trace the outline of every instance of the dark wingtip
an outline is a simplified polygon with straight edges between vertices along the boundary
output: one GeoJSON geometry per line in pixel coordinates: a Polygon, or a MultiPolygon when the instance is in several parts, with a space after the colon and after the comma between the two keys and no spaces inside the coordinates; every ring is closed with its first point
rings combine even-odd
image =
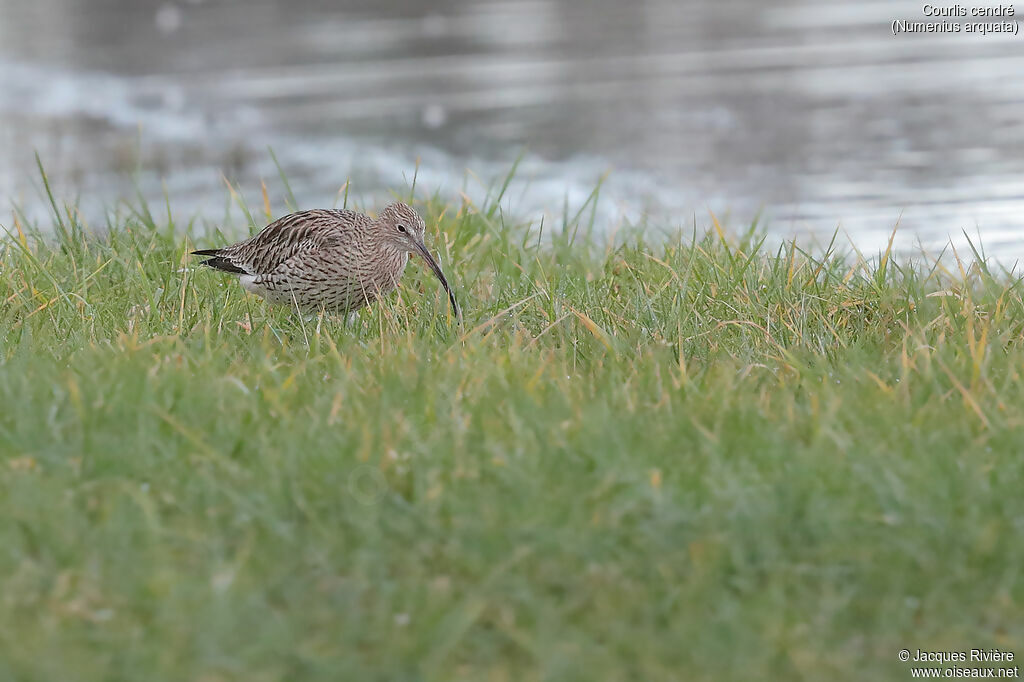
{"type": "MultiPolygon", "coordinates": [[[[247,271],[239,267],[227,259],[222,257],[214,257],[201,262],[200,264],[217,270],[234,274],[249,274],[247,271]]],[[[201,255],[209,255],[207,254],[198,254],[201,255]]]]}

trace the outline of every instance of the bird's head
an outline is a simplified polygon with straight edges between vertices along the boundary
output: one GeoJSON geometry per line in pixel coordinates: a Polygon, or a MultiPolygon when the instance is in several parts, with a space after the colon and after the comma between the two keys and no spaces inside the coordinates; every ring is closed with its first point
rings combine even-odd
{"type": "Polygon", "coordinates": [[[377,222],[385,242],[404,252],[420,256],[438,278],[448,295],[455,317],[461,317],[461,312],[451,289],[443,272],[425,244],[425,222],[413,208],[401,201],[389,205],[380,212],[377,222]]]}

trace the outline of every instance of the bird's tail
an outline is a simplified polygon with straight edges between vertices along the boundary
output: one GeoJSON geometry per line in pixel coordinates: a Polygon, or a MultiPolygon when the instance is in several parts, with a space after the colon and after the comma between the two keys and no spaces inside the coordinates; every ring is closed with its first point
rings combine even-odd
{"type": "Polygon", "coordinates": [[[221,256],[221,249],[194,250],[191,255],[207,256],[211,257],[201,262],[202,265],[218,270],[235,274],[249,274],[247,271],[239,267],[226,257],[221,256]]]}

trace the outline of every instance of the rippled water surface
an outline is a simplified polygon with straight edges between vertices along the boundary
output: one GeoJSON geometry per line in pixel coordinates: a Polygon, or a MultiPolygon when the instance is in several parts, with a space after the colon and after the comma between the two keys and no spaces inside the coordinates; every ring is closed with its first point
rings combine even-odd
{"type": "Polygon", "coordinates": [[[773,234],[829,236],[838,225],[867,252],[881,247],[898,219],[902,244],[923,243],[930,251],[979,233],[988,251],[1012,261],[1024,251],[1024,36],[941,34],[891,35],[894,18],[923,20],[919,2],[619,0],[385,0],[350,2],[306,0],[187,0],[161,3],[138,0],[0,0],[0,201],[40,212],[33,154],[37,149],[62,194],[96,213],[135,190],[158,200],[166,188],[176,214],[217,222],[227,209],[222,175],[237,181],[250,201],[259,202],[259,179],[265,178],[279,207],[282,190],[267,147],[274,149],[303,206],[330,205],[348,177],[358,200],[369,206],[406,185],[419,158],[419,187],[476,196],[526,150],[507,205],[516,213],[555,213],[580,204],[607,170],[597,218],[606,227],[647,214],[660,225],[705,224],[708,208],[743,224],[763,208],[773,234]]]}

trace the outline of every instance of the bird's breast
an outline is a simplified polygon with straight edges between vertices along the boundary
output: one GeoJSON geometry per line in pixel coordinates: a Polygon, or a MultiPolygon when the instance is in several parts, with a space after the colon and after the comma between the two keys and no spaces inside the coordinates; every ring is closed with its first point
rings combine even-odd
{"type": "Polygon", "coordinates": [[[408,260],[407,254],[396,249],[390,249],[383,250],[367,250],[359,253],[358,257],[350,259],[345,269],[347,274],[355,279],[368,291],[384,292],[389,291],[396,286],[403,273],[408,260]]]}

